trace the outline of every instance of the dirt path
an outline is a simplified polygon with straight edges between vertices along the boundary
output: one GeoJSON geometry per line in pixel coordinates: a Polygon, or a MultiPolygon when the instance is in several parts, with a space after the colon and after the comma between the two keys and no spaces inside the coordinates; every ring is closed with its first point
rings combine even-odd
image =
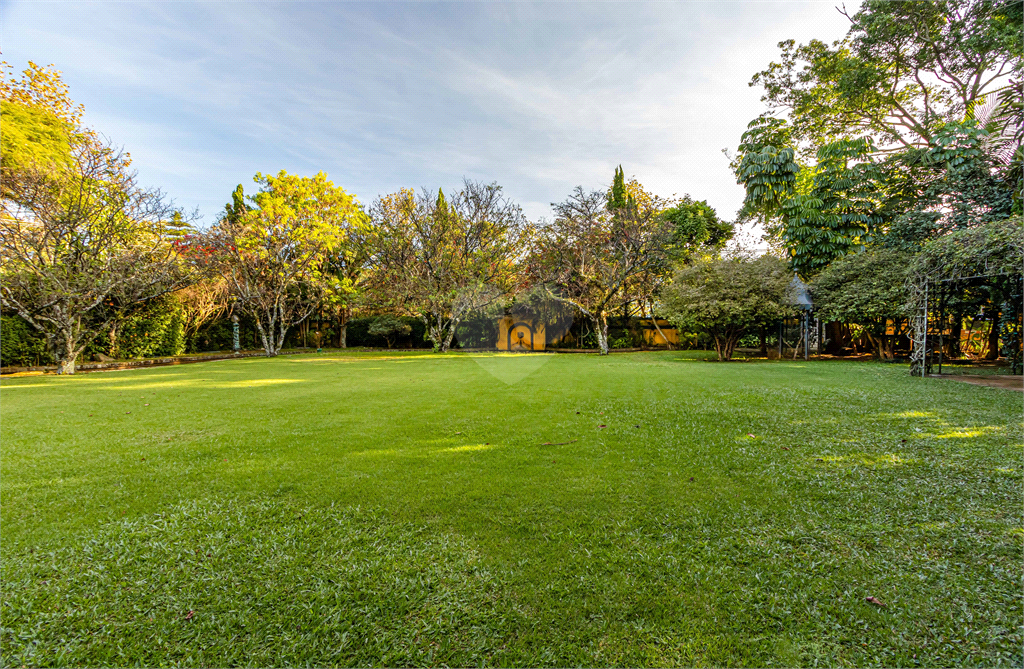
{"type": "Polygon", "coordinates": [[[1024,377],[1013,375],[944,375],[931,374],[930,378],[938,378],[984,386],[1002,388],[1024,392],[1024,377]]]}

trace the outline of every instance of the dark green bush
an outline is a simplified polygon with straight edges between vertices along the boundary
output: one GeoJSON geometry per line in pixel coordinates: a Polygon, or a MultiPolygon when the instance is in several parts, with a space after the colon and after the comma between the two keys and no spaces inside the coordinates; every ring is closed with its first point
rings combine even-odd
{"type": "MultiPolygon", "coordinates": [[[[353,318],[348,322],[347,339],[347,346],[352,347],[362,347],[387,348],[387,342],[383,336],[374,336],[369,333],[369,329],[376,317],[353,318]]],[[[393,343],[393,348],[431,348],[432,344],[425,337],[426,331],[425,326],[418,318],[410,317],[399,317],[401,322],[410,326],[411,332],[408,336],[396,338],[393,343]]]]}
{"type": "Polygon", "coordinates": [[[35,366],[52,364],[52,359],[46,349],[45,341],[41,334],[19,316],[15,315],[0,316],[0,366],[35,366]]]}

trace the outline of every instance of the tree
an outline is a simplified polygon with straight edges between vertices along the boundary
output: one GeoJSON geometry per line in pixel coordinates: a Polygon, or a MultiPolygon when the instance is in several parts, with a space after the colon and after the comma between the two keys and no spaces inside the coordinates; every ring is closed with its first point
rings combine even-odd
{"type": "Polygon", "coordinates": [[[365,215],[347,219],[343,222],[340,243],[327,255],[324,273],[331,277],[324,302],[336,310],[339,325],[338,345],[341,349],[347,347],[347,326],[354,309],[372,299],[372,260],[379,247],[379,239],[371,218],[365,215]]]}
{"type": "Polygon", "coordinates": [[[893,359],[895,341],[908,321],[905,306],[909,298],[906,287],[913,255],[895,249],[873,248],[861,253],[853,253],[834,262],[818,275],[810,286],[817,314],[823,321],[837,321],[860,324],[872,345],[876,356],[883,359],[893,359]],[[888,336],[887,331],[890,322],[895,326],[896,334],[888,336]]]}
{"type": "MultiPolygon", "coordinates": [[[[3,115],[3,123],[0,127],[0,142],[3,146],[0,164],[8,176],[1,188],[21,170],[29,168],[48,169],[59,164],[68,165],[71,161],[72,142],[89,137],[95,138],[95,133],[78,126],[84,109],[73,102],[59,72],[52,65],[44,68],[31,61],[19,80],[14,77],[11,66],[5,62],[0,63],[0,109],[3,115]]],[[[3,197],[10,198],[11,192],[3,187],[3,197]]]]}
{"type": "Polygon", "coordinates": [[[631,210],[637,208],[637,201],[635,195],[631,190],[630,185],[635,185],[636,189],[642,190],[638,182],[632,180],[633,184],[627,184],[625,180],[623,168],[620,164],[616,169],[613,178],[613,182],[608,194],[607,208],[613,212],[624,210],[631,210]]]}
{"type": "Polygon", "coordinates": [[[797,47],[792,39],[780,43],[782,59],[754,76],[750,84],[764,86],[763,99],[773,111],[786,111],[791,121],[793,138],[813,151],[837,139],[854,139],[867,135],[882,151],[934,146],[935,132],[946,123],[965,120],[986,97],[1019,87],[1022,70],[1022,17],[1020,0],[939,0],[932,2],[867,0],[850,19],[851,25],[846,37],[830,46],[818,40],[797,47]]]}
{"type": "Polygon", "coordinates": [[[222,274],[227,281],[230,298],[239,309],[253,318],[267,356],[278,355],[290,327],[302,321],[319,306],[332,280],[325,270],[327,256],[342,242],[345,226],[364,215],[354,197],[332,183],[323,172],[308,178],[281,172],[274,176],[258,174],[253,179],[262,189],[246,202],[237,188],[234,201],[216,225],[206,234],[197,236],[190,245],[190,256],[222,274]]]}
{"type": "Polygon", "coordinates": [[[73,374],[78,356],[99,335],[135,306],[188,284],[191,274],[162,235],[163,223],[173,217],[174,209],[158,191],[141,188],[123,153],[89,135],[79,134],[71,146],[70,161],[3,172],[6,192],[0,217],[0,299],[4,308],[14,311],[44,335],[47,347],[63,373],[73,374]]]}
{"type": "Polygon", "coordinates": [[[375,336],[381,336],[385,338],[388,348],[392,348],[393,340],[397,337],[410,335],[412,330],[411,326],[392,315],[385,315],[376,318],[372,321],[368,329],[368,334],[375,336]]]}
{"type": "Polygon", "coordinates": [[[578,186],[566,201],[554,204],[555,220],[540,229],[530,263],[532,276],[535,282],[544,285],[550,297],[575,308],[594,323],[601,355],[608,354],[608,314],[632,300],[637,291],[630,290],[630,283],[661,274],[667,262],[666,247],[671,237],[672,227],[658,215],[660,207],[655,206],[644,208],[630,206],[620,209],[608,209],[613,201],[600,191],[586,192],[578,186]]]}
{"type": "Polygon", "coordinates": [[[788,298],[792,276],[783,260],[765,254],[754,260],[742,254],[725,258],[706,258],[681,268],[663,294],[663,302],[669,313],[669,318],[681,331],[702,332],[712,337],[720,361],[730,360],[738,340],[753,328],[795,314],[788,298]]]}
{"type": "Polygon", "coordinates": [[[228,309],[229,303],[228,283],[223,276],[213,276],[204,278],[176,292],[175,296],[180,304],[184,334],[189,345],[192,345],[199,330],[203,325],[222,314],[228,309]]]}
{"type": "Polygon", "coordinates": [[[993,212],[986,220],[1007,215],[1021,183],[1019,152],[1024,106],[1020,102],[1024,62],[1021,45],[1021,3],[1017,0],[944,0],[933,2],[884,2],[868,0],[854,16],[846,38],[830,47],[818,41],[796,47],[792,41],[782,42],[783,58],[753,78],[751,85],[763,85],[770,111],[749,124],[733,167],[748,192],[740,218],[759,218],[788,250],[794,269],[810,277],[834,260],[884,234],[912,247],[976,218],[980,212],[993,212]],[[780,111],[787,113],[787,121],[770,115],[780,111]]]}
{"type": "Polygon", "coordinates": [[[734,235],[734,227],[732,223],[720,219],[715,209],[709,206],[706,201],[695,201],[687,194],[676,204],[660,212],[661,218],[671,225],[672,231],[668,249],[670,257],[677,262],[685,262],[700,254],[717,254],[734,235]]]}
{"type": "Polygon", "coordinates": [[[500,186],[466,180],[461,191],[448,203],[441,190],[435,199],[424,191],[419,197],[407,189],[378,199],[371,208],[371,216],[378,232],[381,247],[373,263],[378,294],[390,296],[391,305],[421,319],[435,350],[444,352],[449,349],[459,323],[471,313],[510,293],[517,283],[518,261],[530,231],[520,208],[502,195],[500,186]]]}

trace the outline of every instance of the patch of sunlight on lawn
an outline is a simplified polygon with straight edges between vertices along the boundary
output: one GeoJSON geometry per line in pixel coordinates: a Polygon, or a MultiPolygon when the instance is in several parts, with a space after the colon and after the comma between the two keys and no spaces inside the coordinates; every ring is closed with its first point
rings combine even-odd
{"type": "Polygon", "coordinates": [[[306,380],[301,379],[260,379],[258,380],[244,380],[229,382],[223,382],[208,384],[208,387],[217,388],[248,388],[289,384],[296,383],[300,383],[306,380]]]}
{"type": "Polygon", "coordinates": [[[845,456],[827,456],[823,459],[826,463],[839,465],[846,464],[853,466],[857,466],[861,465],[873,468],[887,468],[910,465],[919,463],[917,459],[905,458],[895,454],[888,453],[875,455],[861,453],[859,454],[852,454],[845,456]]]}
{"type": "Polygon", "coordinates": [[[985,426],[980,428],[970,429],[955,429],[939,434],[931,435],[936,438],[941,439],[956,439],[980,437],[987,435],[999,430],[997,426],[985,426]]]}
{"type": "Polygon", "coordinates": [[[435,452],[440,453],[454,453],[475,451],[490,450],[496,447],[491,444],[472,444],[462,446],[439,449],[435,452]]]}

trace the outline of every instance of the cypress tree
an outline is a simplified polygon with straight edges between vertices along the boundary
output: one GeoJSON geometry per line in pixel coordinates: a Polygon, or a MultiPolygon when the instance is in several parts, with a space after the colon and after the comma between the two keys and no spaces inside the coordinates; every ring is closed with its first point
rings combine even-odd
{"type": "Polygon", "coordinates": [[[225,218],[232,224],[237,223],[241,215],[248,210],[244,198],[244,189],[240,183],[232,193],[232,202],[225,205],[225,218]]]}
{"type": "Polygon", "coordinates": [[[611,192],[608,199],[608,208],[613,211],[625,208],[628,204],[628,195],[626,190],[622,166],[620,164],[615,171],[611,192]]]}

